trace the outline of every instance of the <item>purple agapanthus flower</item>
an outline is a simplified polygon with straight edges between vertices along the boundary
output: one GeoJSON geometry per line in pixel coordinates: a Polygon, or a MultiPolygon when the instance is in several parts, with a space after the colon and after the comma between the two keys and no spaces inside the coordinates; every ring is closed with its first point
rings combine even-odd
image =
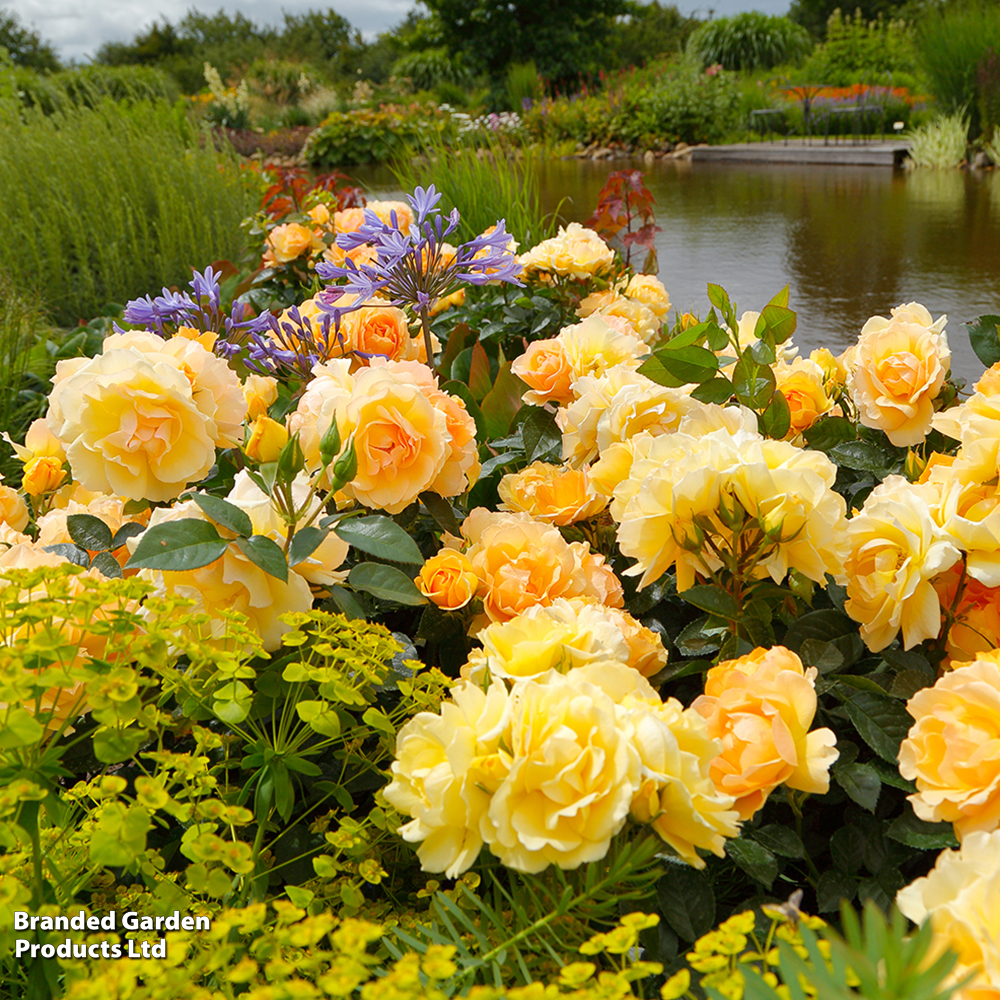
{"type": "Polygon", "coordinates": [[[337,317],[330,313],[310,319],[293,306],[280,316],[266,313],[267,325],[264,330],[256,330],[251,334],[248,345],[247,367],[260,374],[268,375],[285,374],[306,383],[312,376],[312,367],[319,362],[347,353],[337,317]]]}
{"type": "Polygon", "coordinates": [[[428,311],[434,301],[451,293],[462,283],[481,285],[491,281],[502,281],[520,285],[521,264],[508,245],[511,239],[501,219],[492,233],[481,235],[459,246],[453,256],[444,249],[445,239],[459,226],[460,216],[456,208],[445,217],[437,207],[442,195],[431,185],[426,190],[418,186],[408,198],[416,218],[407,233],[400,231],[394,211],[389,225],[381,221],[375,213],[365,209],[365,223],[355,232],[338,235],[336,245],[347,251],[369,243],[376,248],[376,260],[358,264],[348,258],[342,266],[324,262],[317,265],[317,275],[326,280],[348,279],[319,298],[321,308],[337,317],[367,304],[373,295],[380,294],[395,306],[411,306],[421,319],[429,364],[433,364],[428,311]],[[349,305],[339,307],[335,292],[357,296],[349,305]]]}
{"type": "Polygon", "coordinates": [[[167,327],[189,326],[202,332],[216,332],[219,336],[215,344],[215,352],[229,359],[237,353],[248,336],[267,328],[270,314],[247,318],[244,305],[237,300],[227,314],[221,307],[220,271],[214,271],[210,265],[203,273],[195,272],[189,285],[194,294],[175,292],[163,287],[161,295],[154,298],[148,295],[128,302],[122,318],[128,323],[145,327],[164,337],[168,335],[167,327]]]}

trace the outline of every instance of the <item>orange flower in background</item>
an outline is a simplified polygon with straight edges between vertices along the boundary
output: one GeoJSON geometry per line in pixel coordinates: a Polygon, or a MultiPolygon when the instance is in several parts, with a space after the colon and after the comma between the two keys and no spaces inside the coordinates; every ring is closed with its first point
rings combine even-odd
{"type": "Polygon", "coordinates": [[[298,223],[288,223],[276,227],[269,232],[266,241],[265,262],[285,264],[305,254],[323,249],[322,240],[310,229],[298,223]]]}
{"type": "Polygon", "coordinates": [[[479,587],[479,579],[472,564],[464,554],[452,549],[444,549],[425,562],[419,574],[414,581],[419,591],[433,603],[443,610],[450,611],[458,610],[468,604],[475,595],[479,587]]]}
{"type": "Polygon", "coordinates": [[[735,808],[743,820],[749,819],[762,807],[772,791],[781,783],[800,791],[823,795],[829,788],[829,768],[839,757],[834,733],[826,728],[809,732],[818,705],[815,689],[816,668],[805,670],[797,654],[779,645],[770,649],[759,648],[738,659],[726,661],[707,671],[705,693],[691,705],[708,723],[708,737],[722,740],[722,752],[711,764],[712,777],[719,790],[736,798],[735,808]]]}
{"type": "Polygon", "coordinates": [[[951,822],[960,841],[968,834],[979,831],[990,832],[1000,827],[1000,757],[994,748],[1000,746],[1000,648],[980,654],[970,662],[957,664],[931,687],[917,692],[907,703],[907,711],[916,720],[899,749],[899,765],[902,776],[916,782],[917,790],[909,799],[917,816],[928,822],[951,822]]]}

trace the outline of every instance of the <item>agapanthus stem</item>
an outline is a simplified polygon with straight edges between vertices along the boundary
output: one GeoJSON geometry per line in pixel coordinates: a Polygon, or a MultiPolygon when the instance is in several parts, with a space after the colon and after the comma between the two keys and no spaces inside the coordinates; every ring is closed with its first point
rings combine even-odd
{"type": "Polygon", "coordinates": [[[425,346],[427,360],[426,363],[435,375],[437,374],[434,358],[431,335],[430,320],[426,306],[420,307],[420,317],[425,346]]]}

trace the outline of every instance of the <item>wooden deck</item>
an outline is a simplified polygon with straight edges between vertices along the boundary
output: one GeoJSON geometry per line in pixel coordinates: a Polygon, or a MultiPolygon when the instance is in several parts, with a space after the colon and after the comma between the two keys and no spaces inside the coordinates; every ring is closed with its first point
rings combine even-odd
{"type": "Polygon", "coordinates": [[[808,163],[836,165],[854,165],[901,166],[909,151],[909,143],[897,140],[877,141],[855,144],[847,139],[825,145],[821,137],[808,140],[796,139],[768,141],[727,145],[698,146],[691,149],[692,160],[711,162],[808,163]]]}

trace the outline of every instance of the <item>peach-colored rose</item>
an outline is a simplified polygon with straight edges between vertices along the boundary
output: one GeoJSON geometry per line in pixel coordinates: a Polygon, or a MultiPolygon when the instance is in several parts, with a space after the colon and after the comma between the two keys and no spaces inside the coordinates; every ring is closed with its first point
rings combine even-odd
{"type": "Polygon", "coordinates": [[[344,315],[340,329],[347,342],[346,349],[370,355],[381,355],[390,360],[405,360],[417,357],[417,340],[410,336],[407,317],[403,310],[388,305],[369,305],[344,315]]]}
{"type": "Polygon", "coordinates": [[[506,621],[537,604],[550,604],[558,597],[591,597],[608,606],[621,607],[624,602],[621,584],[603,557],[591,552],[587,542],[567,543],[556,527],[535,520],[524,514],[490,512],[483,508],[475,508],[463,523],[463,534],[470,545],[466,552],[481,581],[485,612],[492,621],[506,621]]]}
{"type": "Polygon", "coordinates": [[[902,914],[919,925],[930,920],[933,934],[927,962],[935,961],[949,951],[958,955],[958,963],[952,970],[944,985],[954,985],[971,976],[971,981],[952,995],[955,1000],[1000,1000],[1000,830],[989,833],[969,833],[959,849],[942,851],[930,873],[916,880],[897,894],[896,903],[902,914]]]}
{"type": "Polygon", "coordinates": [[[342,440],[353,434],[358,463],[356,476],[345,490],[365,505],[398,514],[422,492],[428,489],[447,497],[462,492],[479,470],[475,447],[475,427],[460,401],[437,389],[436,380],[430,370],[416,362],[386,362],[359,372],[350,396],[337,415],[342,440]]]}
{"type": "Polygon", "coordinates": [[[566,525],[591,518],[607,506],[608,498],[597,494],[591,486],[586,471],[554,466],[537,460],[520,472],[505,475],[497,488],[502,502],[500,510],[521,511],[538,519],[558,525],[566,525]]]}
{"type": "Polygon", "coordinates": [[[349,233],[358,230],[365,222],[364,209],[359,207],[353,207],[334,212],[334,227],[338,233],[349,233]]]}
{"type": "Polygon", "coordinates": [[[266,241],[266,245],[273,261],[279,264],[284,264],[312,251],[317,251],[323,248],[322,242],[312,230],[298,223],[287,223],[276,227],[269,232],[266,241]]]}
{"type": "Polygon", "coordinates": [[[722,740],[722,752],[711,764],[712,777],[720,791],[736,797],[735,807],[742,819],[749,819],[761,808],[771,792],[779,785],[819,795],[829,790],[829,767],[839,758],[835,736],[828,728],[809,732],[818,705],[815,690],[816,668],[804,669],[798,655],[778,645],[769,650],[761,648],[735,660],[726,661],[708,671],[704,693],[691,706],[707,720],[709,737],[722,740]]]}
{"type": "Polygon", "coordinates": [[[932,322],[928,311],[914,302],[892,310],[892,318],[873,317],[863,326],[853,359],[853,367],[848,382],[862,424],[885,432],[896,447],[920,444],[931,429],[934,412],[933,402],[940,393],[950,365],[950,352],[944,328],[946,316],[932,322]]]}
{"type": "Polygon", "coordinates": [[[916,720],[899,750],[900,774],[916,782],[917,793],[908,797],[918,817],[928,822],[951,822],[959,839],[975,831],[990,832],[1000,827],[1000,756],[991,749],[1000,746],[1000,649],[978,654],[971,662],[957,664],[931,687],[917,692],[907,703],[907,711],[916,720]]]}
{"type": "Polygon", "coordinates": [[[961,575],[958,564],[933,581],[943,608],[953,608],[953,622],[947,636],[946,651],[951,662],[972,660],[978,655],[1000,647],[1000,587],[987,587],[971,576],[965,579],[961,596],[956,603],[958,585],[961,575]]]}
{"type": "Polygon", "coordinates": [[[543,405],[547,402],[561,404],[574,399],[571,384],[574,376],[562,342],[556,338],[532,342],[524,353],[515,359],[511,366],[511,371],[531,388],[522,395],[523,402],[534,405],[543,405]]]}
{"type": "Polygon", "coordinates": [[[327,205],[323,203],[320,203],[305,213],[313,222],[322,227],[328,227],[331,223],[333,217],[327,205]]]}
{"type": "Polygon", "coordinates": [[[333,423],[337,410],[350,398],[355,381],[350,372],[351,363],[349,359],[332,359],[326,362],[314,365],[312,370],[313,378],[308,382],[295,410],[288,417],[286,423],[290,434],[298,433],[300,443],[308,470],[315,471],[321,467],[320,442],[333,423]]]}
{"type": "Polygon", "coordinates": [[[414,582],[421,593],[433,603],[444,610],[451,611],[457,610],[468,604],[475,595],[479,587],[479,579],[471,563],[464,554],[453,549],[445,548],[425,562],[414,582]]]}
{"type": "Polygon", "coordinates": [[[413,210],[407,203],[393,200],[378,200],[368,202],[366,206],[367,210],[375,213],[381,222],[390,226],[394,225],[393,220],[393,213],[395,213],[396,220],[395,224],[398,229],[404,233],[408,232],[414,220],[413,210]]]}

